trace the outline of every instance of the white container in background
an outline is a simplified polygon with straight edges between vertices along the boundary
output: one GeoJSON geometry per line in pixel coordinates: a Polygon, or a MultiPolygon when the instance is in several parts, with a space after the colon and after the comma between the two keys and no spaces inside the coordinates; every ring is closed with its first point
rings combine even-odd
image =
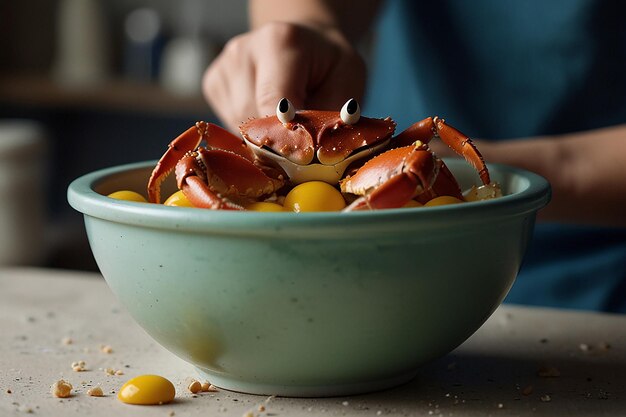
{"type": "Polygon", "coordinates": [[[37,122],[26,120],[0,119],[0,265],[36,265],[42,262],[45,255],[45,209],[46,201],[44,181],[47,147],[44,130],[37,122]]]}
{"type": "Polygon", "coordinates": [[[162,86],[169,91],[175,94],[186,96],[196,96],[201,95],[201,86],[203,74],[210,62],[215,56],[217,52],[217,48],[208,42],[203,40],[198,37],[178,37],[169,41],[164,48],[159,81],[162,86]]]}
{"type": "Polygon", "coordinates": [[[58,82],[66,86],[74,86],[79,87],[99,83],[107,79],[109,68],[109,37],[100,0],[60,0],[57,18],[57,30],[56,53],[53,71],[53,75],[58,82]]]}
{"type": "Polygon", "coordinates": [[[177,4],[177,14],[174,18],[174,30],[175,36],[164,46],[159,83],[167,90],[175,94],[183,96],[200,96],[202,79],[205,70],[218,53],[218,47],[205,36],[204,23],[209,15],[215,13],[214,8],[217,4],[203,0],[180,0],[177,4]]]}

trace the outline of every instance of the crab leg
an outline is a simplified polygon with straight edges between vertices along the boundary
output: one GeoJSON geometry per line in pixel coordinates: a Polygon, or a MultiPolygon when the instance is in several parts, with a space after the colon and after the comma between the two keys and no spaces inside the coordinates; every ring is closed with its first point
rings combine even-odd
{"type": "Polygon", "coordinates": [[[452,196],[457,198],[460,200],[464,200],[460,187],[454,176],[440,158],[436,158],[439,166],[439,172],[431,188],[426,190],[414,198],[416,200],[423,204],[436,197],[441,196],[452,196]]]}
{"type": "Polygon", "coordinates": [[[230,201],[219,194],[210,189],[204,178],[202,178],[202,172],[193,156],[187,156],[180,161],[176,168],[176,177],[179,187],[183,192],[189,201],[194,207],[209,208],[215,210],[243,210],[243,207],[230,201]]]}
{"type": "Polygon", "coordinates": [[[153,203],[160,203],[160,185],[174,169],[178,161],[180,160],[189,152],[195,151],[204,139],[209,147],[227,150],[237,154],[250,161],[254,161],[254,157],[251,151],[241,139],[215,124],[199,121],[195,125],[184,132],[176,138],[168,145],[168,149],[158,162],[154,169],[148,182],[148,193],[149,201],[153,203]]]}
{"type": "Polygon", "coordinates": [[[427,118],[414,124],[402,132],[393,139],[394,146],[406,146],[418,140],[428,144],[433,137],[438,137],[455,152],[463,158],[478,171],[479,176],[484,185],[491,183],[489,173],[482,156],[469,137],[451,126],[446,124],[444,120],[436,116],[427,118]]]}
{"type": "Polygon", "coordinates": [[[176,166],[176,177],[178,186],[193,205],[200,208],[235,210],[241,210],[245,209],[240,203],[248,199],[254,200],[264,195],[268,195],[274,192],[284,185],[283,177],[275,178],[269,177],[259,168],[251,162],[236,153],[219,149],[210,149],[200,148],[195,152],[191,153],[181,159],[176,166]]]}
{"type": "Polygon", "coordinates": [[[209,149],[220,149],[232,152],[246,159],[251,162],[254,162],[255,156],[251,149],[246,145],[244,140],[221,127],[217,125],[201,121],[196,123],[197,128],[209,149]]]}

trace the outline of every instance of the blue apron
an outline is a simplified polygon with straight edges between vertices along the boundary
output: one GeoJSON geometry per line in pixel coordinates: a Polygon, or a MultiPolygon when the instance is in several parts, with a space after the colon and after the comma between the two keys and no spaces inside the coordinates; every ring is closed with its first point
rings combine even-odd
{"type": "MultiPolygon", "coordinates": [[[[439,115],[461,130],[475,137],[493,140],[573,132],[626,123],[626,2],[591,0],[497,0],[449,0],[430,2],[391,0],[386,3],[379,22],[364,114],[377,117],[392,116],[398,123],[398,131],[427,116],[439,115]]],[[[548,224],[538,224],[519,276],[505,301],[514,303],[618,312],[626,312],[626,229],[616,229],[548,224]]]]}

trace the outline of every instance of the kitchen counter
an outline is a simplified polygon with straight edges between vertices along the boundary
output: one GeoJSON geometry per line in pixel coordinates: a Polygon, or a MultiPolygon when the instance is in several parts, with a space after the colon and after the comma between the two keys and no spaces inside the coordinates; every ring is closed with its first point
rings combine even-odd
{"type": "Polygon", "coordinates": [[[347,397],[307,399],[255,396],[221,390],[194,395],[186,389],[189,378],[198,378],[193,367],[174,356],[151,339],[118,303],[99,274],[30,268],[0,269],[0,415],[81,416],[350,416],[532,416],[582,415],[605,416],[626,415],[626,316],[511,306],[501,306],[477,333],[453,352],[423,367],[417,377],[409,383],[387,391],[347,397]],[[171,380],[177,389],[175,402],[160,406],[135,406],[117,401],[116,393],[126,380],[140,374],[159,374],[171,380]],[[73,396],[64,399],[53,397],[49,386],[60,378],[73,384],[73,396]],[[89,397],[88,388],[102,386],[105,397],[89,397]],[[72,371],[72,362],[85,361],[85,372],[72,371]],[[119,372],[109,376],[107,369],[119,372]]]}

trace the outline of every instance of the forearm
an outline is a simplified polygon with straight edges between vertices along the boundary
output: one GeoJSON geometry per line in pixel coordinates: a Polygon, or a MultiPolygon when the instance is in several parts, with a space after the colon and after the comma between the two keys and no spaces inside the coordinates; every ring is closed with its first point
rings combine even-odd
{"type": "Polygon", "coordinates": [[[380,1],[376,0],[339,0],[249,0],[249,17],[251,28],[256,29],[269,22],[287,22],[322,29],[338,29],[352,42],[358,41],[375,17],[380,1]]]}
{"type": "Polygon", "coordinates": [[[626,227],[626,158],[626,124],[613,127],[558,136],[495,142],[482,141],[478,144],[487,162],[499,162],[524,168],[542,175],[550,181],[553,193],[552,201],[540,214],[540,219],[562,222],[616,226],[626,227]]]}

